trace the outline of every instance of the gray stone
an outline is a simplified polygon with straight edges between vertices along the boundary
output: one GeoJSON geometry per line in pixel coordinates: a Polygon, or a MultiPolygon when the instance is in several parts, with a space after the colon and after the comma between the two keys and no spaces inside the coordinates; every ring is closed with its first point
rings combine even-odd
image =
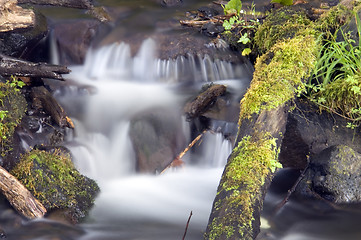
{"type": "Polygon", "coordinates": [[[181,126],[181,122],[179,116],[166,109],[154,109],[140,114],[132,119],[129,133],[136,156],[136,168],[138,172],[149,173],[155,173],[160,172],[173,161],[180,151],[183,146],[184,148],[184,138],[181,126]]]}
{"type": "Polygon", "coordinates": [[[339,204],[344,203],[359,202],[361,199],[361,154],[349,147],[344,145],[338,145],[327,148],[310,160],[310,165],[303,180],[305,186],[309,188],[313,192],[325,199],[339,204]]]}

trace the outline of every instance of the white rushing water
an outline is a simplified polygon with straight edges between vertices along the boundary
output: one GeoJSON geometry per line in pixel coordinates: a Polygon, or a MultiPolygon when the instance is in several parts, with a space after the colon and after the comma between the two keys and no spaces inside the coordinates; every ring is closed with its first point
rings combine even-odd
{"type": "MultiPolygon", "coordinates": [[[[246,83],[239,80],[247,70],[240,66],[217,60],[213,61],[209,56],[179,57],[174,60],[162,60],[154,58],[154,41],[146,40],[135,57],[131,57],[129,45],[118,43],[90,51],[83,66],[74,66],[69,78],[76,82],[77,87],[69,88],[67,92],[61,96],[57,96],[65,107],[72,113],[76,128],[73,139],[70,140],[68,146],[72,153],[76,165],[82,173],[96,180],[100,186],[101,192],[96,201],[88,222],[83,227],[89,232],[81,239],[180,239],[184,232],[185,225],[191,210],[193,213],[187,239],[200,239],[206,226],[223,168],[232,148],[231,142],[223,137],[222,133],[207,133],[203,136],[201,152],[190,152],[184,157],[185,167],[177,170],[170,170],[162,175],[135,174],[135,155],[129,135],[130,120],[138,114],[158,106],[173,114],[175,110],[181,119],[181,108],[188,96],[177,92],[177,83],[183,81],[204,82],[218,80],[226,80],[232,86],[243,89],[246,83]]],[[[183,123],[183,137],[190,143],[190,129],[187,122],[183,123]]],[[[200,88],[200,84],[195,84],[196,88],[200,88]]],[[[232,89],[236,92],[242,89],[232,89]]]]}

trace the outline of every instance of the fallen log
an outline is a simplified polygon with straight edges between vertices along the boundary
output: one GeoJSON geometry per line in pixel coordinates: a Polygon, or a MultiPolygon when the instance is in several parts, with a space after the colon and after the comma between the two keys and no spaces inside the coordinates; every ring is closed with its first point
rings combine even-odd
{"type": "Polygon", "coordinates": [[[0,0],[0,32],[5,32],[20,28],[28,28],[34,26],[35,22],[35,15],[33,11],[29,9],[24,9],[19,6],[16,5],[17,1],[15,0],[0,0]]]}
{"type": "Polygon", "coordinates": [[[219,96],[223,95],[226,91],[226,86],[217,84],[211,86],[206,90],[198,95],[193,101],[187,103],[184,108],[184,111],[188,119],[189,118],[195,118],[201,115],[208,110],[209,106],[210,108],[213,102],[214,103],[219,96]]]}
{"type": "Polygon", "coordinates": [[[39,109],[43,109],[46,113],[50,115],[56,124],[62,128],[67,127],[74,129],[74,125],[70,118],[69,118],[64,110],[50,93],[45,87],[41,86],[42,87],[34,87],[31,89],[31,93],[30,95],[32,99],[32,104],[34,108],[39,109]]]}
{"type": "Polygon", "coordinates": [[[0,189],[9,202],[20,214],[29,219],[40,218],[44,216],[46,212],[45,207],[35,198],[33,196],[17,179],[4,169],[5,168],[0,167],[0,189]]]}
{"type": "Polygon", "coordinates": [[[74,8],[85,9],[89,9],[93,8],[93,5],[91,0],[18,0],[18,3],[21,4],[26,4],[45,5],[59,6],[63,7],[74,8]]]}
{"type": "Polygon", "coordinates": [[[61,74],[66,74],[70,72],[70,71],[67,67],[58,65],[54,65],[45,63],[35,63],[15,58],[0,54],[0,75],[7,76],[13,75],[18,76],[32,77],[49,78],[60,80],[64,80],[61,74]]]}

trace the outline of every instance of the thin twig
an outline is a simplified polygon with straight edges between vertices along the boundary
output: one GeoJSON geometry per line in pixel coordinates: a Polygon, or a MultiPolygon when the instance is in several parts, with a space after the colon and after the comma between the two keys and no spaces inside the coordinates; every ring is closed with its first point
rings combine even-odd
{"type": "Polygon", "coordinates": [[[185,239],[187,232],[190,220],[192,215],[192,211],[191,211],[188,219],[187,222],[184,234],[182,240],[186,240],[185,239]]]}
{"type": "Polygon", "coordinates": [[[195,145],[195,143],[196,143],[200,140],[203,135],[203,134],[207,132],[207,130],[205,130],[194,139],[193,140],[188,146],[188,147],[183,150],[169,165],[162,170],[160,174],[162,174],[167,170],[172,167],[177,166],[179,166],[183,164],[183,161],[181,159],[185,154],[185,153],[189,151],[189,149],[195,145]]]}
{"type": "Polygon", "coordinates": [[[291,189],[289,189],[286,196],[283,200],[283,201],[278,204],[274,211],[273,215],[276,215],[281,208],[288,202],[290,197],[292,194],[296,189],[299,184],[304,177],[307,170],[309,166],[309,156],[307,156],[307,164],[306,166],[301,173],[297,180],[294,184],[291,189]]]}
{"type": "Polygon", "coordinates": [[[319,103],[315,101],[313,101],[315,104],[320,106],[326,109],[339,116],[347,120],[351,121],[356,122],[361,120],[361,117],[355,118],[355,119],[348,117],[343,114],[338,113],[338,112],[331,108],[319,103]]]}

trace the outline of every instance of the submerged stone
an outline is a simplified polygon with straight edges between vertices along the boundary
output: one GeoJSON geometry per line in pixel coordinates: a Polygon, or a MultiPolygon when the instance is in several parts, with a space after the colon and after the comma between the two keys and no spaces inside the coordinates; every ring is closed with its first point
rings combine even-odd
{"type": "Polygon", "coordinates": [[[159,108],[161,109],[154,109],[151,111],[143,112],[131,120],[131,124],[129,134],[132,142],[136,157],[136,167],[137,171],[145,173],[153,173],[160,172],[170,164],[175,158],[184,144],[185,140],[183,135],[181,122],[177,114],[172,114],[170,110],[159,108]]]}

